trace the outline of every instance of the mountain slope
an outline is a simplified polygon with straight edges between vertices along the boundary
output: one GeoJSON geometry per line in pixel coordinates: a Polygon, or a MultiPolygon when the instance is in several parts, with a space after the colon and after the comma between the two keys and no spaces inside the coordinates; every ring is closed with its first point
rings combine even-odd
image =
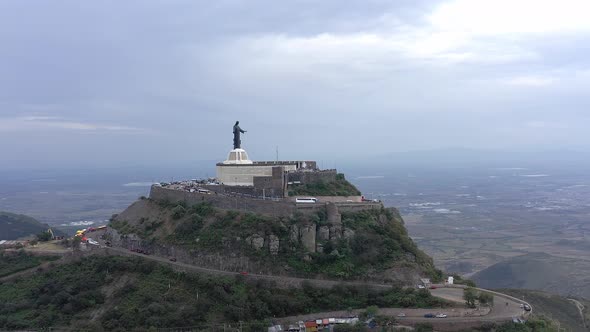
{"type": "Polygon", "coordinates": [[[0,240],[14,240],[31,235],[37,234],[50,228],[47,224],[43,224],[31,217],[23,215],[0,211],[0,240]]]}
{"type": "Polygon", "coordinates": [[[343,286],[338,286],[332,289],[318,289],[305,284],[302,289],[294,288],[289,289],[279,288],[270,282],[239,277],[223,277],[180,273],[148,261],[136,258],[87,256],[81,259],[47,271],[0,285],[0,329],[22,330],[52,328],[56,330],[83,329],[95,331],[123,331],[190,326],[194,330],[205,330],[230,324],[234,327],[242,325],[243,331],[257,331],[266,330],[269,318],[330,310],[344,310],[350,308],[365,308],[371,305],[386,307],[438,307],[446,305],[443,301],[433,297],[425,290],[394,288],[383,291],[343,286]]]}
{"type": "Polygon", "coordinates": [[[197,265],[235,271],[247,270],[275,274],[312,277],[323,277],[343,279],[369,279],[385,281],[398,281],[405,284],[414,284],[420,277],[427,276],[439,281],[443,274],[435,268],[431,258],[418,249],[408,235],[398,211],[394,209],[376,209],[344,214],[335,222],[325,210],[312,214],[299,214],[289,217],[274,217],[239,211],[217,209],[206,203],[187,206],[183,203],[175,204],[144,199],[137,202],[112,220],[111,226],[119,232],[110,240],[125,247],[140,247],[161,255],[183,257],[183,261],[190,261],[197,265]]]}
{"type": "Polygon", "coordinates": [[[499,289],[500,292],[519,298],[523,298],[533,306],[535,315],[543,315],[559,321],[562,328],[566,328],[567,331],[582,332],[588,331],[588,327],[584,326],[590,316],[589,302],[582,299],[578,299],[574,301],[562,296],[551,294],[545,292],[533,290],[517,289],[499,289]],[[578,308],[577,302],[584,307],[578,308]],[[580,314],[580,308],[582,311],[580,314]]]}
{"type": "Polygon", "coordinates": [[[548,292],[565,296],[572,294],[588,298],[590,298],[590,262],[553,256],[545,253],[533,253],[511,258],[493,265],[473,275],[472,278],[480,287],[497,289],[498,288],[515,288],[543,290],[548,292]]]}

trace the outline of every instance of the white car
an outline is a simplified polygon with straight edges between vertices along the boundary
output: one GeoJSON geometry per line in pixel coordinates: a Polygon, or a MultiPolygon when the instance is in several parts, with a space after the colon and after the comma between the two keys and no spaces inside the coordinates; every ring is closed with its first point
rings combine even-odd
{"type": "Polygon", "coordinates": [[[440,313],[436,315],[436,318],[447,318],[447,315],[442,313],[440,313]]]}
{"type": "Polygon", "coordinates": [[[425,289],[425,286],[423,285],[418,285],[418,288],[421,289],[425,289]]]}
{"type": "Polygon", "coordinates": [[[396,316],[399,317],[406,317],[406,314],[402,312],[403,313],[400,313],[396,316]]]}

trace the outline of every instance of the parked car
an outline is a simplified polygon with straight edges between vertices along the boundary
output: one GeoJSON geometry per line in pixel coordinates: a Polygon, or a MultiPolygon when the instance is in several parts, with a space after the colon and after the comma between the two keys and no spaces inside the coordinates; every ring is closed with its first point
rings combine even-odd
{"type": "Polygon", "coordinates": [[[447,318],[447,315],[442,313],[440,313],[436,315],[436,318],[447,318]]]}
{"type": "Polygon", "coordinates": [[[399,317],[406,317],[406,314],[402,312],[403,313],[400,313],[396,316],[399,317]]]}
{"type": "Polygon", "coordinates": [[[241,275],[248,275],[248,272],[244,271],[240,272],[241,275]]]}
{"type": "Polygon", "coordinates": [[[526,304],[524,306],[524,310],[527,311],[531,311],[532,310],[530,306],[526,304]]]}
{"type": "Polygon", "coordinates": [[[435,286],[431,286],[430,289],[437,289],[437,287],[435,286]]]}
{"type": "Polygon", "coordinates": [[[418,288],[421,289],[425,289],[425,286],[423,285],[418,285],[418,288]]]}
{"type": "Polygon", "coordinates": [[[434,318],[435,316],[435,315],[431,313],[428,313],[423,316],[426,318],[434,318]]]}
{"type": "Polygon", "coordinates": [[[178,260],[174,257],[170,257],[169,260],[173,262],[176,262],[178,260]]]}

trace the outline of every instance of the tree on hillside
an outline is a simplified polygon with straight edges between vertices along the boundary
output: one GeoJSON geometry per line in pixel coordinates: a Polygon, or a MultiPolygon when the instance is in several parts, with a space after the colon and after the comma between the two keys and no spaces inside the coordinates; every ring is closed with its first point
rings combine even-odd
{"type": "Polygon", "coordinates": [[[463,299],[466,301],[466,305],[469,307],[475,307],[475,302],[478,297],[478,295],[475,289],[471,287],[467,287],[469,288],[464,289],[463,299]]]}
{"type": "Polygon", "coordinates": [[[480,292],[478,296],[478,299],[481,304],[485,304],[493,307],[494,299],[493,295],[485,292],[480,292]]]}
{"type": "Polygon", "coordinates": [[[46,242],[51,240],[52,238],[51,232],[45,231],[36,235],[39,242],[46,242]]]}
{"type": "Polygon", "coordinates": [[[80,249],[81,239],[80,237],[76,236],[72,239],[71,244],[71,245],[74,251],[78,251],[80,249]]]}
{"type": "Polygon", "coordinates": [[[336,332],[361,332],[368,331],[368,329],[363,323],[359,323],[354,325],[348,324],[341,324],[335,325],[333,331],[336,332]]]}
{"type": "Polygon", "coordinates": [[[376,315],[378,311],[378,307],[373,305],[366,308],[366,313],[368,317],[372,317],[376,315]]]}
{"type": "Polygon", "coordinates": [[[183,217],[186,213],[186,209],[181,205],[180,204],[173,208],[172,211],[172,216],[174,220],[179,219],[183,217]]]}

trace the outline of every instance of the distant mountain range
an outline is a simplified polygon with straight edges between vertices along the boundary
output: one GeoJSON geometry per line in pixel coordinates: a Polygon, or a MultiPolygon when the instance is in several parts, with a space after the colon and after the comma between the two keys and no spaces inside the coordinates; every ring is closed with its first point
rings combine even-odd
{"type": "Polygon", "coordinates": [[[0,211],[0,240],[15,240],[24,237],[37,234],[50,228],[50,225],[44,224],[29,216],[0,211]]]}

